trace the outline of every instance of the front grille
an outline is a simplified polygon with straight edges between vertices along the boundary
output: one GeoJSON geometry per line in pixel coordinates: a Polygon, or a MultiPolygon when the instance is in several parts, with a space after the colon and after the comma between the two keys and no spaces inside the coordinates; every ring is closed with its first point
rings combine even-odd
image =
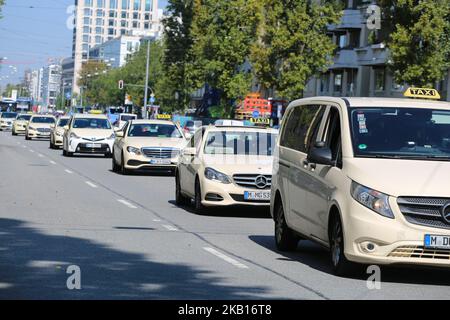
{"type": "Polygon", "coordinates": [[[105,138],[82,138],[82,140],[93,142],[97,142],[105,140],[105,138]]]}
{"type": "Polygon", "coordinates": [[[108,144],[101,144],[101,147],[99,148],[93,148],[87,147],[87,144],[82,143],[80,144],[79,144],[77,148],[77,152],[84,153],[105,153],[110,152],[108,144]]]}
{"type": "Polygon", "coordinates": [[[237,174],[233,176],[233,178],[234,182],[239,186],[247,188],[255,189],[264,190],[270,189],[271,187],[272,176],[271,175],[249,174],[237,174]],[[257,179],[262,177],[264,178],[266,183],[264,184],[260,182],[258,185],[257,180],[257,179]]]}
{"type": "Polygon", "coordinates": [[[450,224],[445,221],[442,216],[441,211],[446,204],[450,202],[450,198],[436,198],[414,197],[400,197],[397,201],[400,210],[408,222],[413,224],[431,227],[435,228],[450,229],[450,224]]]}
{"type": "Polygon", "coordinates": [[[389,255],[389,257],[406,258],[434,259],[445,260],[450,260],[450,250],[434,249],[429,249],[422,246],[402,246],[393,250],[389,255]]]}
{"type": "Polygon", "coordinates": [[[164,159],[172,159],[178,157],[180,153],[180,150],[175,148],[142,148],[142,152],[145,156],[149,158],[164,159]]]}
{"type": "Polygon", "coordinates": [[[49,128],[37,128],[37,131],[43,133],[47,133],[51,132],[51,129],[49,128]]]}

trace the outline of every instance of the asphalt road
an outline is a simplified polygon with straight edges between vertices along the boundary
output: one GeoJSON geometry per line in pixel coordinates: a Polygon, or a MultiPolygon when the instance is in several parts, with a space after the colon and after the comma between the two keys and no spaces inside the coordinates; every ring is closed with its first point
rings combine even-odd
{"type": "Polygon", "coordinates": [[[179,208],[174,203],[174,177],[161,175],[142,175],[122,176],[111,171],[111,160],[95,156],[64,158],[61,151],[50,150],[48,141],[25,141],[23,137],[12,137],[9,132],[1,132],[0,140],[0,299],[333,299],[447,299],[450,295],[450,271],[441,269],[381,268],[381,289],[368,289],[365,273],[350,279],[332,276],[326,251],[307,241],[301,242],[296,252],[289,254],[278,252],[274,245],[272,221],[266,210],[240,209],[212,210],[209,215],[198,215],[186,208],[179,208]],[[79,266],[81,273],[81,290],[69,290],[66,285],[67,268],[72,265],[79,266]]]}

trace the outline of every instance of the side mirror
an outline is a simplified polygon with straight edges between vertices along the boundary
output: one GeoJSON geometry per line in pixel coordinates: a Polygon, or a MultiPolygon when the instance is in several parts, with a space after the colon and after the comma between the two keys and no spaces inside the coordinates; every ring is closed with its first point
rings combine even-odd
{"type": "Polygon", "coordinates": [[[116,131],[116,137],[119,138],[123,138],[124,136],[124,132],[122,131],[116,131]]]}
{"type": "Polygon", "coordinates": [[[69,126],[67,125],[62,128],[65,130],[69,130],[69,126]]]}
{"type": "Polygon", "coordinates": [[[335,165],[335,161],[333,161],[332,156],[332,152],[330,148],[326,147],[324,142],[317,142],[311,149],[308,155],[308,162],[322,165],[333,166],[335,165]]]}
{"type": "Polygon", "coordinates": [[[188,147],[183,150],[183,155],[188,156],[195,156],[197,152],[196,153],[196,148],[188,147]]]}
{"type": "Polygon", "coordinates": [[[53,124],[51,125],[50,126],[51,129],[55,129],[55,125],[53,124]]]}
{"type": "Polygon", "coordinates": [[[192,134],[191,133],[187,133],[186,131],[185,136],[186,140],[190,140],[192,138],[192,134]]]}
{"type": "Polygon", "coordinates": [[[120,127],[119,127],[115,127],[114,130],[116,133],[122,130],[121,129],[120,127]]]}

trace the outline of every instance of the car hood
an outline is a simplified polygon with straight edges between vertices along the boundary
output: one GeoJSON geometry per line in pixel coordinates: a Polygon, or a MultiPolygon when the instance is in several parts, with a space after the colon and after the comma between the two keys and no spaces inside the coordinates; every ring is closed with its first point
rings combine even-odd
{"type": "Polygon", "coordinates": [[[13,121],[16,119],[14,118],[0,118],[0,121],[13,121]]]}
{"type": "Polygon", "coordinates": [[[28,124],[28,121],[26,120],[15,120],[14,123],[18,125],[24,125],[28,124]]]}
{"type": "Polygon", "coordinates": [[[440,161],[396,160],[398,159],[377,159],[352,158],[344,160],[344,168],[349,178],[356,182],[365,186],[395,197],[406,196],[450,197],[450,190],[449,186],[450,176],[450,162],[440,161]]]}
{"type": "Polygon", "coordinates": [[[235,174],[259,174],[272,175],[273,156],[256,156],[234,155],[203,155],[203,161],[206,167],[210,167],[221,172],[231,176],[235,174]]]}
{"type": "Polygon", "coordinates": [[[111,129],[73,129],[70,131],[74,133],[78,136],[82,138],[88,138],[88,139],[92,138],[97,139],[108,138],[115,132],[111,129]]]}
{"type": "Polygon", "coordinates": [[[157,147],[176,148],[183,149],[186,145],[188,141],[182,138],[167,138],[145,137],[127,137],[126,142],[128,146],[132,146],[137,148],[152,147],[157,147]]]}

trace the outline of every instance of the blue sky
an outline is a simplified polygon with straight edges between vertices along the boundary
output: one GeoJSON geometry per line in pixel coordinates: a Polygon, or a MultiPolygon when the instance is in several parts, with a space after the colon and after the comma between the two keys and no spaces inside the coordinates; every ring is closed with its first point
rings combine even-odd
{"type": "MultiPolygon", "coordinates": [[[[26,69],[36,69],[49,63],[49,59],[60,59],[71,55],[72,37],[72,30],[67,27],[67,21],[71,15],[67,12],[68,8],[74,4],[74,0],[7,0],[2,10],[3,17],[0,21],[0,57],[7,57],[8,60],[2,64],[0,71],[0,78],[10,77],[0,81],[0,87],[4,87],[8,83],[16,83],[20,81],[26,69]],[[8,66],[11,65],[17,67],[17,72],[13,73],[14,68],[8,66]]],[[[160,0],[159,8],[163,8],[166,4],[168,0],[160,0]]]]}

